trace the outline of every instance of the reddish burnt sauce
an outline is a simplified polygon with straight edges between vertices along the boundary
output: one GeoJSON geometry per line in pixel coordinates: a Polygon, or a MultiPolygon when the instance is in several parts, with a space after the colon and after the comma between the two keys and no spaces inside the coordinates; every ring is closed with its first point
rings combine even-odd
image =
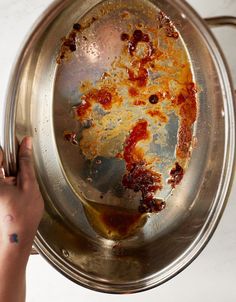
{"type": "Polygon", "coordinates": [[[129,35],[126,33],[122,33],[121,35],[121,39],[122,41],[126,41],[129,40],[129,35]]]}
{"type": "Polygon", "coordinates": [[[129,80],[135,82],[136,82],[139,87],[143,87],[146,86],[148,78],[148,73],[147,69],[141,66],[139,69],[138,73],[139,74],[135,75],[134,71],[133,71],[130,69],[126,70],[128,71],[129,80]]]}
{"type": "Polygon", "coordinates": [[[188,98],[188,100],[187,98],[182,106],[181,105],[180,111],[180,115],[190,126],[195,122],[197,115],[197,107],[195,98],[188,98]]]}
{"type": "Polygon", "coordinates": [[[153,55],[155,51],[153,47],[153,43],[151,42],[148,43],[149,49],[148,47],[148,52],[147,56],[141,59],[140,64],[143,65],[147,64],[147,63],[152,61],[153,57],[151,56],[153,55]]]}
{"type": "Polygon", "coordinates": [[[117,153],[115,156],[116,158],[123,159],[123,157],[122,153],[117,153]]]}
{"type": "Polygon", "coordinates": [[[61,50],[60,54],[57,59],[57,63],[60,64],[62,60],[66,57],[68,53],[76,51],[76,30],[73,30],[66,39],[65,36],[62,40],[61,50]]]}
{"type": "MultiPolygon", "coordinates": [[[[92,17],[87,23],[82,25],[79,23],[77,23],[73,24],[73,28],[72,30],[67,37],[62,38],[62,43],[60,53],[57,58],[56,60],[58,64],[61,64],[64,59],[68,59],[71,53],[76,51],[77,50],[77,46],[76,42],[77,34],[81,31],[91,26],[97,19],[98,18],[92,17]]],[[[87,40],[86,36],[85,39],[86,40],[87,40]]]]}
{"type": "Polygon", "coordinates": [[[188,121],[188,123],[192,125],[195,121],[197,116],[197,111],[196,92],[197,94],[196,84],[191,82],[187,86],[187,93],[185,99],[185,100],[182,105],[180,110],[180,114],[182,118],[188,121]]]}
{"type": "Polygon", "coordinates": [[[148,126],[147,121],[141,120],[135,125],[125,143],[124,152],[123,157],[126,162],[127,173],[123,176],[122,183],[125,188],[133,190],[135,192],[142,192],[142,198],[140,204],[139,211],[142,213],[158,212],[165,207],[165,203],[155,198],[154,195],[156,191],[162,189],[161,179],[161,175],[147,168],[146,162],[137,157],[136,152],[136,146],[139,141],[148,139],[149,136],[147,126],[148,126]]]}
{"type": "Polygon", "coordinates": [[[154,198],[155,197],[151,194],[148,195],[144,197],[141,201],[141,203],[139,207],[139,212],[142,213],[157,213],[165,209],[166,205],[165,201],[160,199],[154,198]]]}
{"type": "Polygon", "coordinates": [[[80,105],[76,107],[76,115],[79,117],[84,117],[91,109],[91,104],[87,101],[83,100],[81,104],[80,105]]]}
{"type": "Polygon", "coordinates": [[[76,133],[74,132],[65,131],[64,134],[64,138],[65,140],[70,142],[71,143],[75,145],[78,145],[78,142],[76,133]]]}
{"type": "Polygon", "coordinates": [[[155,95],[151,95],[149,98],[149,102],[152,104],[157,104],[159,100],[158,96],[154,94],[155,95]]]}
{"type": "Polygon", "coordinates": [[[103,107],[105,109],[110,109],[112,104],[112,96],[110,92],[105,89],[102,89],[98,91],[96,95],[95,93],[95,98],[96,98],[98,103],[100,103],[103,107]]]}
{"type": "Polygon", "coordinates": [[[147,113],[149,115],[152,117],[158,117],[158,118],[161,122],[166,123],[168,122],[168,119],[166,115],[164,114],[159,110],[148,110],[147,113]]]}
{"type": "Polygon", "coordinates": [[[154,192],[159,189],[161,189],[160,180],[161,182],[161,176],[160,174],[146,169],[145,164],[145,163],[140,162],[142,163],[133,164],[129,171],[129,174],[126,174],[123,179],[123,185],[127,188],[134,190],[134,192],[139,192],[140,190],[144,196],[148,195],[148,193],[154,192]]]}
{"type": "Polygon", "coordinates": [[[178,39],[179,38],[179,34],[175,29],[174,27],[167,27],[166,30],[166,35],[169,37],[173,37],[171,38],[178,39]]]}
{"type": "Polygon", "coordinates": [[[75,23],[73,26],[73,29],[79,31],[81,29],[81,25],[79,23],[75,23]]]}
{"type": "Polygon", "coordinates": [[[107,110],[111,109],[112,105],[112,94],[106,88],[103,88],[99,89],[95,89],[91,91],[87,94],[82,97],[82,101],[83,100],[81,104],[77,106],[76,111],[77,116],[79,117],[83,117],[85,116],[91,111],[92,103],[97,103],[101,104],[104,109],[107,110]]]}
{"type": "Polygon", "coordinates": [[[182,105],[185,101],[185,96],[181,93],[180,93],[177,98],[173,101],[177,106],[182,105]]]}
{"type": "Polygon", "coordinates": [[[135,100],[133,104],[136,106],[146,105],[146,102],[142,100],[135,100]]]}
{"type": "Polygon", "coordinates": [[[130,96],[134,97],[138,95],[138,91],[133,87],[130,87],[128,91],[130,96]]]}
{"type": "Polygon", "coordinates": [[[196,97],[195,96],[197,92],[197,88],[195,83],[191,82],[190,81],[187,85],[187,90],[190,96],[196,97]]]}
{"type": "Polygon", "coordinates": [[[178,96],[173,100],[173,105],[179,106],[179,114],[181,119],[179,128],[178,133],[178,140],[176,149],[176,153],[177,157],[184,158],[188,157],[190,153],[190,148],[192,140],[192,126],[195,121],[197,117],[197,108],[196,95],[197,91],[195,83],[191,82],[186,85],[186,88],[182,90],[178,96]]]}
{"type": "Polygon", "coordinates": [[[148,62],[152,60],[151,56],[153,55],[154,51],[153,44],[150,40],[150,38],[148,34],[143,33],[140,29],[136,29],[133,34],[133,35],[129,41],[128,47],[128,51],[131,56],[133,56],[139,42],[143,42],[147,43],[148,49],[148,55],[141,59],[141,65],[145,65],[148,62]]]}
{"type": "Polygon", "coordinates": [[[128,137],[125,142],[124,153],[124,159],[126,162],[128,170],[129,170],[130,165],[132,165],[135,160],[134,161],[134,157],[135,149],[136,145],[139,141],[148,139],[149,136],[147,128],[147,121],[143,120],[141,120],[136,124],[128,137]]]}
{"type": "Polygon", "coordinates": [[[142,195],[142,200],[141,198],[140,204],[139,211],[143,213],[146,212],[160,212],[160,206],[159,201],[154,197],[154,193],[162,188],[161,181],[161,174],[157,173],[146,168],[146,164],[144,161],[139,163],[135,163],[131,165],[127,174],[124,175],[122,182],[125,188],[131,189],[135,192],[141,191],[142,195]]]}
{"type": "Polygon", "coordinates": [[[150,40],[150,39],[148,34],[144,34],[141,30],[135,30],[132,37],[131,38],[128,45],[128,50],[131,56],[132,55],[133,57],[133,54],[136,49],[138,43],[141,42],[147,42],[147,44],[150,40]]]}
{"type": "Polygon", "coordinates": [[[191,126],[184,120],[185,121],[181,122],[178,132],[178,143],[176,149],[176,155],[181,158],[187,158],[189,155],[189,150],[191,145],[192,139],[192,133],[191,126]]]}
{"type": "Polygon", "coordinates": [[[169,37],[176,39],[180,38],[179,37],[179,33],[176,30],[174,25],[172,21],[161,11],[158,15],[158,22],[159,28],[164,28],[166,36],[169,37]]]}
{"type": "Polygon", "coordinates": [[[170,177],[168,181],[168,185],[169,184],[174,188],[180,183],[184,175],[184,171],[182,167],[177,163],[179,162],[176,162],[175,165],[175,167],[171,169],[170,173],[170,177]]]}
{"type": "Polygon", "coordinates": [[[126,236],[130,234],[136,228],[134,227],[138,227],[140,222],[140,218],[142,217],[142,213],[132,213],[121,211],[114,210],[114,211],[110,210],[109,211],[103,212],[101,216],[101,220],[106,227],[109,231],[111,234],[111,232],[115,232],[119,234],[119,236],[126,236]]]}
{"type": "Polygon", "coordinates": [[[128,79],[133,82],[139,87],[144,87],[147,85],[148,75],[148,71],[146,65],[148,63],[152,61],[153,59],[153,55],[155,51],[153,47],[153,43],[150,40],[150,39],[149,35],[144,33],[140,30],[136,29],[133,33],[128,43],[128,51],[131,56],[133,56],[139,42],[143,42],[147,44],[148,48],[148,52],[144,57],[139,59],[138,66],[139,66],[138,70],[127,69],[128,75],[128,79]]]}

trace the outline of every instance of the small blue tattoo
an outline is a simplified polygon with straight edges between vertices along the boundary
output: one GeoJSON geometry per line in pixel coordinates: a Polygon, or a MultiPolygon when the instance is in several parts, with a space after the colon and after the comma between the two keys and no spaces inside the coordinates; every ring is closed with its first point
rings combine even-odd
{"type": "Polygon", "coordinates": [[[14,233],[10,235],[9,236],[10,243],[18,243],[19,242],[18,235],[15,233],[14,233]]]}

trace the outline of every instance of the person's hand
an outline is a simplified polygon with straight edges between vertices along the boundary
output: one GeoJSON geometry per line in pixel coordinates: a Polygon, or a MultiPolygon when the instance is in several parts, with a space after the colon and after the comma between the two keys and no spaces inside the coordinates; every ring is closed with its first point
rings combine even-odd
{"type": "MultiPolygon", "coordinates": [[[[43,214],[44,204],[35,176],[32,157],[32,142],[30,137],[25,137],[20,146],[18,159],[19,169],[17,177],[4,177],[3,172],[4,170],[1,168],[0,181],[0,252],[13,253],[17,252],[19,257],[21,257],[27,261],[38,226],[43,214]]],[[[0,150],[0,166],[3,167],[3,154],[0,150]]]]}
{"type": "Polygon", "coordinates": [[[0,149],[0,301],[9,302],[25,302],[25,272],[26,266],[30,253],[34,237],[43,213],[44,205],[35,176],[32,158],[32,142],[30,137],[25,137],[20,146],[18,161],[19,169],[17,177],[5,177],[3,166],[3,154],[0,149]]]}

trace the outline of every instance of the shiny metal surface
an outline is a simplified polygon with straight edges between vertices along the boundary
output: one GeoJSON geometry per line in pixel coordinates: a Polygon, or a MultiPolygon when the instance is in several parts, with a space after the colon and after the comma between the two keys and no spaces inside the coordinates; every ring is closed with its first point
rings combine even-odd
{"type": "Polygon", "coordinates": [[[231,26],[235,27],[236,25],[236,17],[228,16],[218,16],[220,17],[216,17],[206,18],[205,21],[206,21],[208,25],[216,27],[214,26],[231,26]]]}
{"type": "Polygon", "coordinates": [[[194,150],[189,168],[183,182],[170,199],[166,211],[150,219],[143,229],[133,237],[119,242],[105,239],[94,232],[87,220],[82,206],[67,181],[58,155],[53,122],[54,83],[56,71],[55,61],[60,45],[60,38],[70,30],[71,25],[99,1],[58,1],[50,7],[31,35],[20,56],[9,89],[5,127],[5,142],[4,146],[10,169],[15,170],[15,134],[19,139],[26,134],[33,135],[34,142],[35,165],[42,192],[46,202],[46,211],[35,242],[38,250],[56,267],[69,278],[83,285],[100,291],[121,293],[139,291],[158,285],[174,276],[194,259],[204,246],[214,230],[224,208],[232,176],[235,148],[235,126],[232,90],[227,69],[217,44],[202,20],[183,1],[151,1],[170,16],[181,33],[191,58],[195,78],[202,91],[199,96],[199,116],[195,131],[199,146],[194,150]]]}
{"type": "MultiPolygon", "coordinates": [[[[89,11],[79,22],[84,29],[77,33],[77,50],[66,54],[71,58],[62,60],[56,70],[53,99],[53,124],[58,155],[66,179],[76,198],[65,203],[56,204],[62,213],[70,217],[70,223],[79,229],[80,212],[74,213],[78,206],[77,200],[81,201],[84,206],[86,215],[91,225],[106,238],[120,240],[138,231],[147,221],[149,214],[138,212],[141,194],[125,188],[122,184],[122,178],[127,173],[125,160],[115,156],[122,153],[124,142],[133,125],[144,119],[148,122],[148,129],[152,134],[149,142],[143,142],[144,161],[148,160],[152,166],[152,170],[162,174],[162,189],[155,192],[155,198],[167,203],[173,189],[168,182],[170,169],[178,162],[186,170],[190,156],[179,158],[176,154],[178,129],[181,123],[181,118],[175,112],[179,110],[174,106],[170,109],[169,98],[163,98],[158,110],[169,120],[162,124],[159,119],[151,117],[146,112],[155,108],[148,102],[143,106],[135,106],[133,98],[128,92],[130,88],[134,88],[131,81],[127,79],[127,66],[131,65],[130,60],[138,59],[138,55],[131,56],[128,51],[124,51],[126,43],[120,39],[121,33],[133,32],[138,24],[143,24],[142,31],[148,32],[154,48],[161,47],[169,59],[158,59],[154,62],[164,69],[161,73],[157,66],[149,72],[148,83],[146,87],[138,87],[139,93],[136,99],[144,100],[153,93],[149,91],[165,91],[166,84],[179,87],[179,82],[192,81],[191,67],[189,63],[185,45],[181,39],[171,39],[161,34],[156,34],[158,9],[150,3],[137,1],[124,2],[120,1],[105,1],[89,11]],[[117,105],[114,93],[112,109],[104,110],[100,105],[94,105],[92,110],[88,116],[76,118],[76,108],[81,108],[81,101],[86,94],[96,88],[99,86],[114,88],[122,101],[122,105],[117,105]],[[79,142],[72,144],[65,140],[63,133],[75,132],[79,142]],[[122,219],[123,227],[110,228],[107,224],[107,219],[102,219],[104,215],[114,222],[122,219]],[[175,55],[168,55],[171,51],[170,42],[175,49],[175,55]],[[174,71],[170,71],[171,67],[175,65],[174,71]],[[162,76],[157,73],[166,74],[169,76],[162,76]],[[107,76],[101,80],[105,72],[107,76]],[[135,223],[126,223],[132,221],[135,223]]],[[[155,220],[159,219],[154,213],[155,220]]],[[[176,90],[169,87],[169,91],[176,90]]],[[[196,101],[194,96],[194,106],[196,101]]]]}

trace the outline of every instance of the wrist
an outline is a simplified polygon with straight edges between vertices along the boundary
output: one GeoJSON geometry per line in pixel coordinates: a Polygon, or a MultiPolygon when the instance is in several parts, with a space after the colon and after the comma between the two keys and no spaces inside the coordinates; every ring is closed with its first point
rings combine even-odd
{"type": "Polygon", "coordinates": [[[19,248],[12,248],[8,246],[3,246],[1,243],[0,248],[0,281],[1,279],[0,286],[0,301],[25,301],[25,278],[27,259],[22,253],[19,248]]]}
{"type": "Polygon", "coordinates": [[[7,266],[13,266],[17,265],[18,268],[23,267],[23,269],[26,265],[29,257],[30,251],[31,249],[27,247],[22,247],[21,245],[17,244],[7,243],[9,244],[1,244],[0,247],[0,263],[6,263],[7,266]]]}

